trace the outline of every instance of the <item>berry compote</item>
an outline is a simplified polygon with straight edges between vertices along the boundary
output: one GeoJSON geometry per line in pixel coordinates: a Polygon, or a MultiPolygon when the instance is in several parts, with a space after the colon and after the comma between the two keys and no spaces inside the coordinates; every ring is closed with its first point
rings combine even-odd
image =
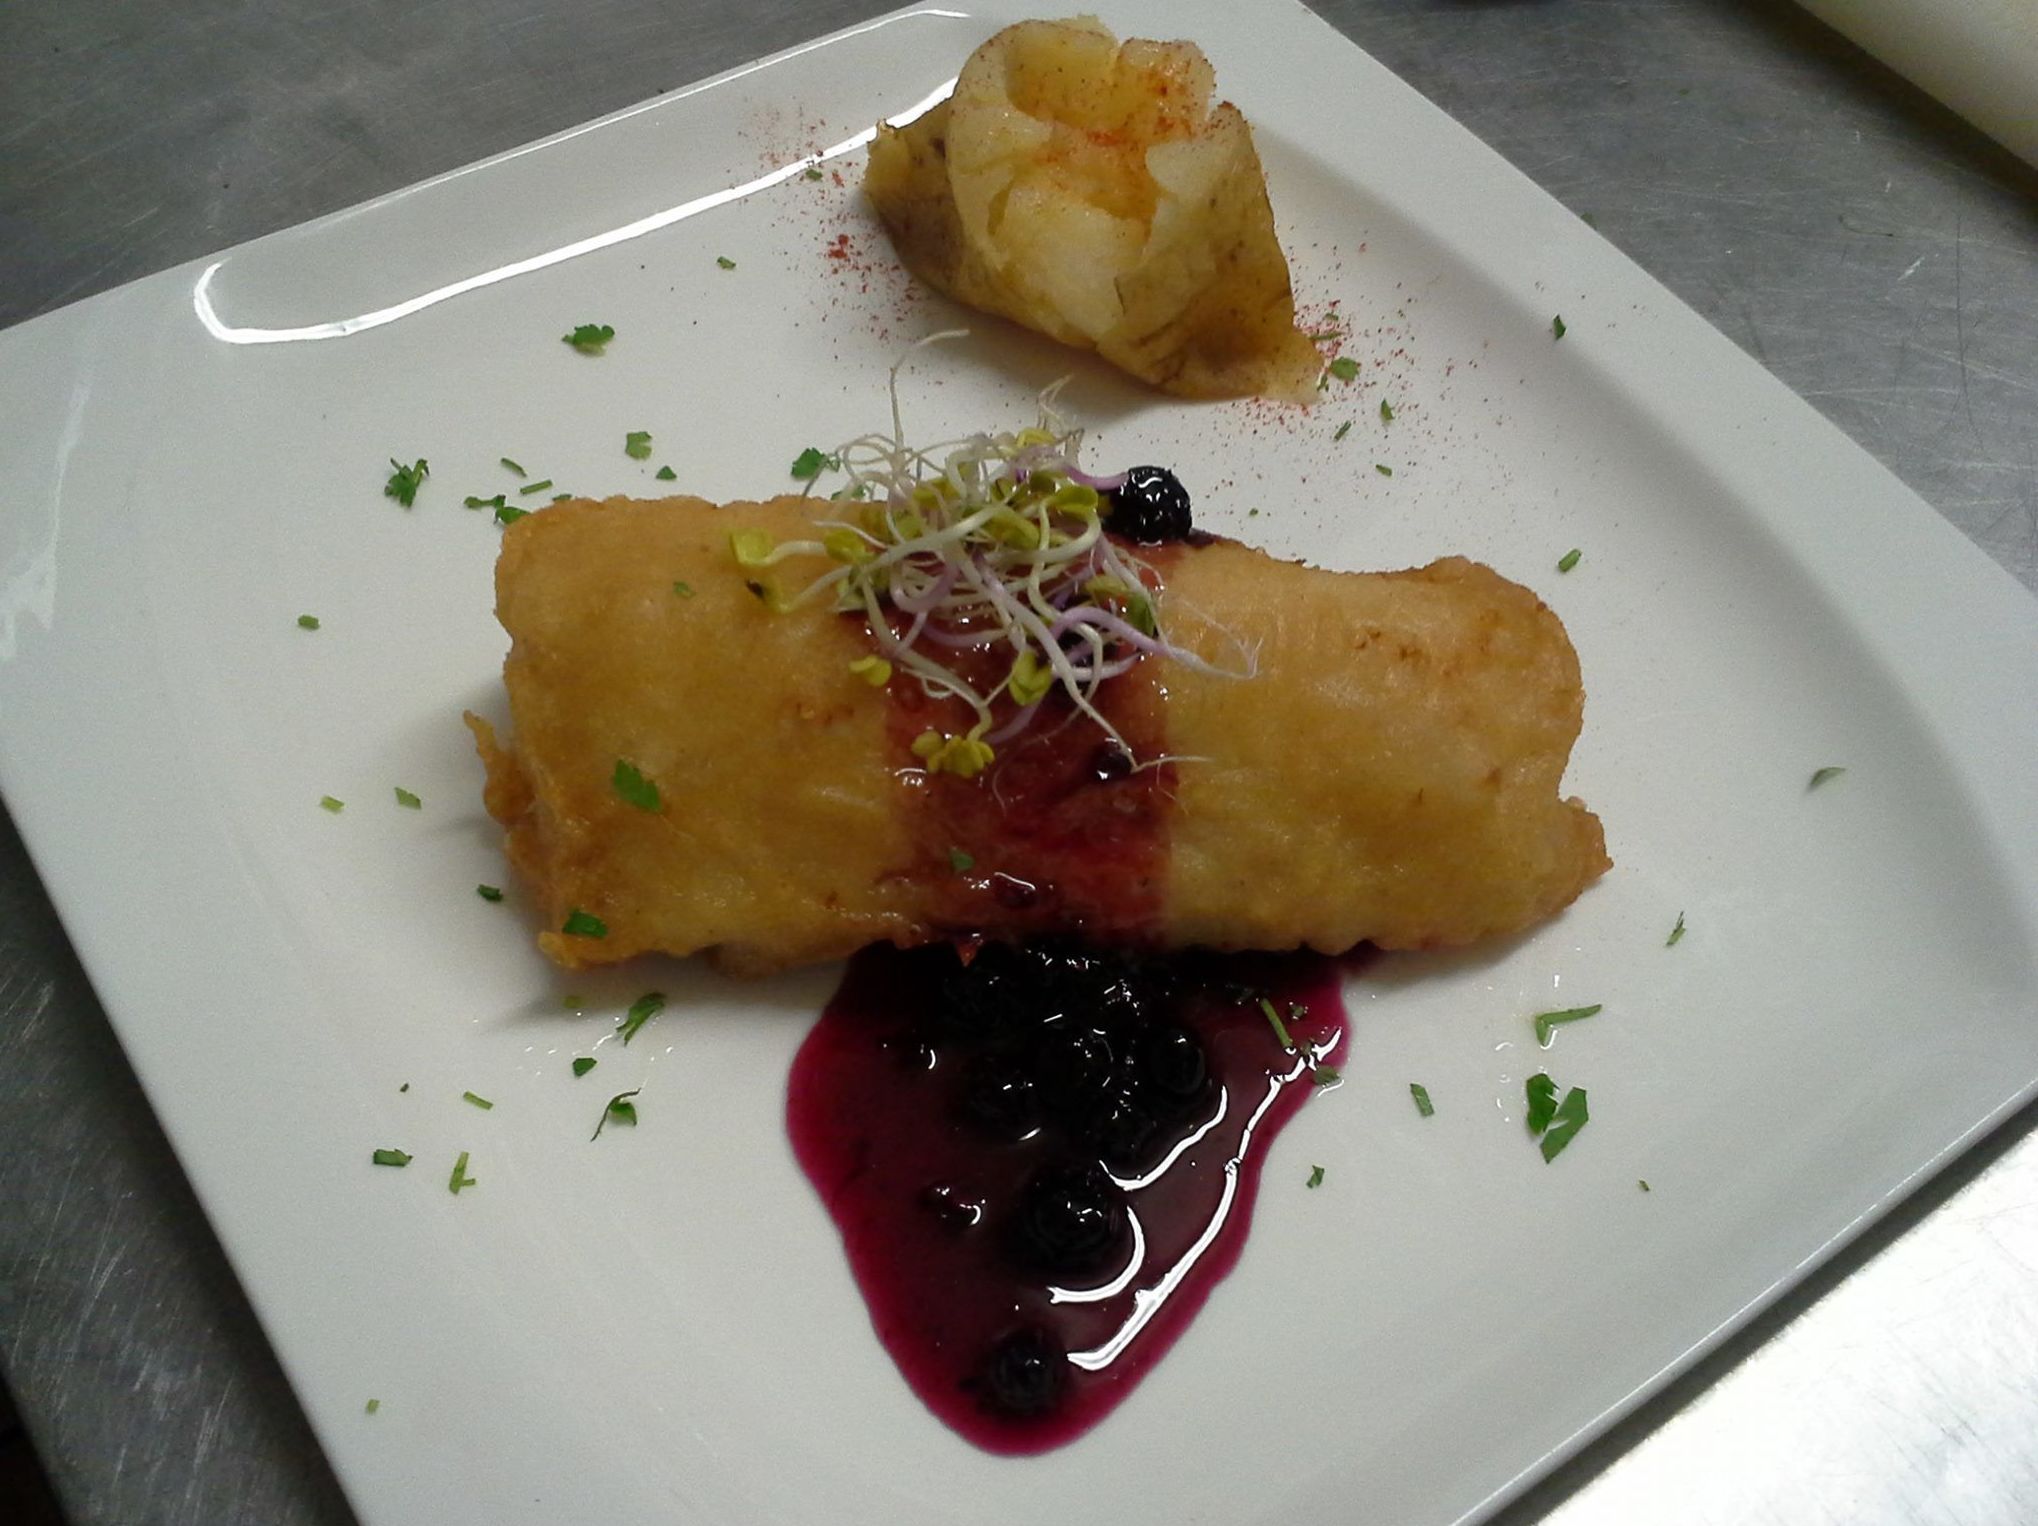
{"type": "Polygon", "coordinates": [[[1311,1092],[1332,1079],[1345,1024],[1336,962],[1313,955],[1104,955],[1066,944],[989,944],[969,958],[947,943],[909,952],[879,946],[860,953],[795,1061],[789,1085],[789,1127],[798,1158],[836,1221],[879,1338],[922,1401],[964,1437],[996,1453],[1037,1453],[1074,1439],[1121,1401],[1182,1332],[1242,1248],[1266,1145],[1311,1092]]]}

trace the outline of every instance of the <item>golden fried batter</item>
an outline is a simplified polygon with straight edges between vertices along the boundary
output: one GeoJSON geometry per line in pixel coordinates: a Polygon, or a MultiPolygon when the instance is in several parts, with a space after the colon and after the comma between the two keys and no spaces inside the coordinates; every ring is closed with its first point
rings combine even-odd
{"type": "MultiPolygon", "coordinates": [[[[487,808],[507,829],[508,854],[544,908],[546,953],[568,966],[707,950],[724,966],[755,972],[840,956],[870,941],[918,942],[943,935],[947,889],[926,865],[927,780],[901,742],[890,697],[849,670],[871,647],[861,622],[818,605],[776,614],[749,589],[727,546],[731,529],[761,527],[781,541],[807,536],[828,507],[799,497],[716,509],[696,498],[555,504],[508,527],[497,575],[497,612],[513,643],[504,668],[513,734],[506,742],[471,717],[488,771],[487,808]],[[615,785],[619,759],[657,787],[655,809],[615,785]],[[559,932],[576,909],[606,924],[604,938],[559,932]]],[[[1160,892],[1149,938],[1247,949],[1450,946],[1520,930],[1557,912],[1609,866],[1597,818],[1557,792],[1583,708],[1576,658],[1558,619],[1529,591],[1461,558],[1390,574],[1333,574],[1220,541],[1170,554],[1160,616],[1174,639],[1212,652],[1235,637],[1257,651],[1257,676],[1234,680],[1161,665],[1162,724],[1174,778],[1159,828],[1160,892]]],[[[775,568],[786,588],[798,588],[825,563],[775,568]]],[[[972,786],[944,778],[944,788],[998,788],[995,767],[972,786]]]]}

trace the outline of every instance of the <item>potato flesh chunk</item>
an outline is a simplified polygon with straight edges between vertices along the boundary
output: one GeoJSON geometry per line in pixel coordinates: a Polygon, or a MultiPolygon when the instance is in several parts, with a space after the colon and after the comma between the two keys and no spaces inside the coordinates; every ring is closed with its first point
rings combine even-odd
{"type": "Polygon", "coordinates": [[[1300,400],[1312,396],[1320,365],[1315,349],[1295,325],[1292,290],[1249,126],[1230,104],[1211,105],[1215,74],[1198,48],[1187,42],[1118,41],[1098,23],[1087,18],[1069,22],[1024,22],[997,34],[966,63],[952,98],[903,129],[879,129],[864,187],[913,272],[951,296],[1100,355],[1168,392],[1197,397],[1263,394],[1300,400]]]}

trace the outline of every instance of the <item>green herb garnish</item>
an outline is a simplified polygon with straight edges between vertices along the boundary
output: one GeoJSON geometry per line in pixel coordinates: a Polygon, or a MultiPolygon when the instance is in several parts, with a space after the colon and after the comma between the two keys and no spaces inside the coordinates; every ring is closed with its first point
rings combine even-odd
{"type": "Polygon", "coordinates": [[[656,480],[669,481],[676,480],[677,475],[673,468],[668,465],[664,465],[659,468],[655,474],[656,480]]]}
{"type": "Polygon", "coordinates": [[[615,336],[614,328],[605,324],[581,324],[562,337],[563,341],[581,353],[591,355],[604,354],[606,346],[615,336]]]}
{"type": "Polygon", "coordinates": [[[469,1090],[463,1092],[462,1096],[464,1100],[482,1110],[492,1110],[494,1103],[469,1090]]]}
{"type": "Polygon", "coordinates": [[[554,485],[553,479],[546,478],[523,486],[518,489],[520,496],[527,496],[551,489],[554,485]]]}
{"type": "Polygon", "coordinates": [[[486,884],[478,884],[475,891],[483,900],[491,902],[501,902],[504,898],[504,893],[501,888],[486,884]]]}
{"type": "Polygon", "coordinates": [[[952,871],[958,874],[966,873],[974,867],[975,861],[972,855],[958,848],[949,848],[948,853],[948,860],[952,871]]]}
{"type": "Polygon", "coordinates": [[[626,432],[624,451],[629,458],[642,461],[649,458],[652,452],[652,436],[650,432],[640,430],[626,432]]]}
{"type": "Polygon", "coordinates": [[[1382,476],[1391,478],[1394,474],[1392,467],[1385,464],[1375,462],[1374,469],[1376,473],[1382,476]]]}
{"type": "Polygon", "coordinates": [[[571,1066],[573,1075],[577,1078],[584,1076],[596,1066],[597,1060],[593,1057],[575,1057],[571,1066]]]}
{"type": "Polygon", "coordinates": [[[330,795],[323,795],[319,802],[321,808],[332,814],[339,814],[344,808],[344,802],[330,795]]]}
{"type": "Polygon", "coordinates": [[[1379,414],[1383,422],[1391,422],[1395,417],[1395,411],[1389,402],[1383,399],[1379,405],[1379,414]]]}
{"type": "Polygon", "coordinates": [[[1279,1045],[1284,1051],[1293,1052],[1298,1047],[1292,1037],[1288,1028],[1269,998],[1261,997],[1258,1004],[1271,1026],[1279,1045]]]}
{"type": "Polygon", "coordinates": [[[1580,1087],[1573,1087],[1567,1090],[1547,1130],[1541,1138],[1541,1153],[1546,1163],[1554,1159],[1571,1141],[1589,1120],[1586,1089],[1580,1087]]]}
{"type": "Polygon", "coordinates": [[[790,474],[795,480],[812,481],[824,470],[833,470],[839,466],[839,459],[811,446],[802,450],[791,465],[790,474]]]}
{"type": "Polygon", "coordinates": [[[377,1413],[380,1407],[380,1399],[370,1397],[364,1405],[364,1414],[373,1415],[377,1413]]]}
{"type": "Polygon", "coordinates": [[[1420,1083],[1409,1083],[1409,1090],[1419,1115],[1426,1118],[1434,1115],[1434,1107],[1426,1087],[1420,1083]]]}
{"type": "Polygon", "coordinates": [[[506,526],[528,515],[529,511],[517,506],[502,504],[495,507],[494,518],[500,524],[506,526]]]}
{"type": "Polygon", "coordinates": [[[818,181],[824,178],[823,172],[816,166],[809,165],[804,172],[804,178],[810,181],[818,181]]]}
{"type": "Polygon", "coordinates": [[[661,809],[661,796],[656,783],[645,776],[635,765],[619,758],[615,764],[611,781],[615,794],[629,804],[642,811],[655,813],[661,809]]]}
{"type": "Polygon", "coordinates": [[[662,992],[651,991],[638,998],[628,1009],[625,1017],[618,1027],[617,1033],[626,1046],[649,1020],[664,1008],[667,1000],[662,992]]]}
{"type": "Polygon", "coordinates": [[[1551,327],[1554,340],[1561,340],[1567,332],[1567,327],[1560,314],[1553,318],[1551,327]]]}
{"type": "Polygon", "coordinates": [[[718,255],[716,261],[718,267],[724,270],[732,270],[736,268],[736,262],[725,256],[718,255]]]}
{"type": "Polygon", "coordinates": [[[1307,1188],[1313,1189],[1319,1187],[1325,1178],[1325,1168],[1320,1165],[1313,1165],[1305,1184],[1307,1188]]]}
{"type": "Polygon", "coordinates": [[[421,808],[421,800],[419,796],[401,786],[394,786],[394,795],[397,805],[403,808],[416,810],[421,808]]]}
{"type": "Polygon", "coordinates": [[[1557,1026],[1587,1019],[1602,1011],[1603,1004],[1594,1004],[1587,1006],[1540,1013],[1533,1017],[1534,1030],[1540,1047],[1547,1048],[1552,1041],[1553,1031],[1557,1026]]]}
{"type": "Polygon", "coordinates": [[[1563,555],[1556,565],[1559,573],[1567,573],[1578,564],[1582,556],[1582,551],[1578,548],[1573,548],[1563,555]]]}
{"type": "Polygon", "coordinates": [[[498,459],[501,465],[519,477],[527,476],[526,469],[519,463],[508,457],[503,457],[498,459]]]}
{"type": "Polygon", "coordinates": [[[1343,440],[1349,433],[1353,426],[1353,421],[1347,420],[1339,426],[1333,435],[1334,442],[1343,440]]]}
{"type": "Polygon", "coordinates": [[[638,1120],[634,1103],[629,1100],[641,1092],[641,1087],[615,1095],[608,1101],[590,1141],[597,1140],[609,1121],[635,1126],[638,1120]]]}
{"type": "Polygon", "coordinates": [[[1326,1088],[1340,1084],[1342,1079],[1341,1071],[1336,1067],[1314,1062],[1311,1066],[1311,1078],[1314,1085],[1320,1088],[1326,1088]]]}
{"type": "Polygon", "coordinates": [[[1356,379],[1360,369],[1358,361],[1350,357],[1339,357],[1329,362],[1326,368],[1327,375],[1348,383],[1356,379]]]}
{"type": "Polygon", "coordinates": [[[1638,1186],[1640,1190],[1646,1193],[1652,1190],[1649,1183],[1646,1179],[1638,1179],[1638,1186]]]}
{"type": "Polygon", "coordinates": [[[321,623],[318,617],[308,614],[300,614],[295,621],[299,628],[310,631],[315,631],[321,629],[321,623]]]}
{"type": "Polygon", "coordinates": [[[1556,1110],[1557,1092],[1556,1084],[1547,1073],[1540,1072],[1527,1079],[1525,1086],[1527,1106],[1525,1120],[1527,1127],[1532,1134],[1540,1135],[1548,1125],[1556,1110]]]}
{"type": "Polygon", "coordinates": [[[390,1148],[379,1148],[372,1151],[371,1160],[373,1165],[391,1167],[403,1167],[408,1165],[413,1157],[400,1149],[390,1148]]]}
{"type": "Polygon", "coordinates": [[[1845,766],[1824,766],[1813,772],[1807,785],[1807,790],[1815,789],[1846,772],[1845,766]]]}
{"type": "Polygon", "coordinates": [[[468,496],[463,499],[463,506],[469,509],[479,509],[490,508],[500,511],[506,507],[506,495],[499,493],[490,497],[468,496]]]}
{"type": "Polygon", "coordinates": [[[567,935],[603,938],[607,936],[608,927],[602,919],[579,908],[573,908],[562,925],[561,931],[567,935]]]}
{"type": "Polygon", "coordinates": [[[1681,940],[1685,933],[1685,913],[1681,910],[1678,915],[1674,926],[1666,940],[1665,947],[1673,947],[1681,940]]]}
{"type": "Polygon", "coordinates": [[[695,597],[695,591],[690,584],[684,581],[674,581],[673,590],[677,597],[689,599],[695,597]]]}
{"type": "Polygon", "coordinates": [[[456,1160],[449,1178],[449,1190],[456,1196],[463,1188],[479,1184],[476,1179],[465,1174],[470,1158],[469,1152],[461,1151],[456,1160]]]}
{"type": "Polygon", "coordinates": [[[405,508],[411,508],[422,482],[430,474],[427,461],[421,458],[408,468],[392,457],[389,463],[393,470],[384,488],[384,496],[395,499],[405,508]]]}

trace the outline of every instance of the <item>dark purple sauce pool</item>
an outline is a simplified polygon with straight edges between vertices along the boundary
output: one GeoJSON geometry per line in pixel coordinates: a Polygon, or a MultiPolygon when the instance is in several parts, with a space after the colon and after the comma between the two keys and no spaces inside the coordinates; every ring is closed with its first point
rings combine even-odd
{"type": "Polygon", "coordinates": [[[1346,1034],[1337,961],[1313,955],[1098,956],[1065,946],[984,946],[969,966],[946,944],[905,953],[885,946],[860,953],[796,1059],[789,1082],[788,1119],[796,1155],[837,1223],[877,1334],[908,1383],[935,1414],[977,1446],[1002,1454],[1037,1453],[1070,1442],[1109,1412],[1174,1343],[1241,1252],[1267,1145],[1318,1085],[1330,1081],[1346,1034]],[[1271,1003],[1292,1043],[1285,1049],[1261,999],[1271,1003]]]}

